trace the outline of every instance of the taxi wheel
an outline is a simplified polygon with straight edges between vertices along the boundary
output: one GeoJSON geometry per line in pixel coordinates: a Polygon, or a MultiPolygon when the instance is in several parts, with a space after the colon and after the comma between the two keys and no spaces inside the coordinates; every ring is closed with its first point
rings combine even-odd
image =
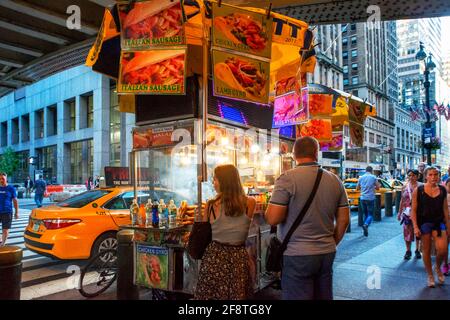
{"type": "Polygon", "coordinates": [[[117,244],[118,244],[115,231],[102,234],[98,239],[97,237],[96,241],[95,241],[91,251],[91,257],[92,257],[98,254],[99,252],[110,249],[117,249],[117,244]]]}

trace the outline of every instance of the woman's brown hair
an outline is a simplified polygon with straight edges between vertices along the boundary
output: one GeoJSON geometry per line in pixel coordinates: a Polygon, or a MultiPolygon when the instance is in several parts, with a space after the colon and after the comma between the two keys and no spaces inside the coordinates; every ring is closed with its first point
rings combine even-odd
{"type": "Polygon", "coordinates": [[[246,207],[246,197],[241,181],[239,173],[237,169],[234,165],[229,164],[225,165],[221,165],[217,166],[214,170],[214,177],[218,180],[220,187],[220,193],[218,196],[217,200],[220,199],[223,207],[225,215],[230,216],[239,216],[245,213],[246,207]]]}

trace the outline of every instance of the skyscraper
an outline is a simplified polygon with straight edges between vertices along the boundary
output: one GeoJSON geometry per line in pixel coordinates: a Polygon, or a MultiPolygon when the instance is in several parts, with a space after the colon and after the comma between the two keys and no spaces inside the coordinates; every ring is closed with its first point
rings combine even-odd
{"type": "Polygon", "coordinates": [[[397,70],[396,54],[397,40],[395,34],[396,22],[382,22],[377,25],[372,23],[360,23],[343,25],[343,35],[342,39],[343,55],[344,87],[345,91],[368,101],[376,106],[377,116],[367,118],[365,126],[365,146],[361,148],[352,148],[351,144],[347,146],[346,157],[348,169],[361,169],[368,164],[372,165],[376,171],[385,173],[394,169],[393,151],[394,147],[394,109],[397,102],[396,94],[397,70]]]}

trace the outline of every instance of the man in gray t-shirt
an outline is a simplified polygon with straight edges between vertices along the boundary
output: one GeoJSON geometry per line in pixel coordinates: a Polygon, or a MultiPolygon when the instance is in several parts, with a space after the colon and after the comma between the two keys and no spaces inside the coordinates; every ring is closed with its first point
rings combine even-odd
{"type": "MultiPolygon", "coordinates": [[[[332,270],[337,244],[342,240],[349,223],[349,212],[347,196],[343,184],[336,175],[324,170],[317,192],[301,223],[289,240],[283,259],[282,285],[283,299],[332,299],[332,270]]],[[[278,236],[282,241],[305,204],[312,190],[320,166],[317,162],[318,158],[319,144],[313,137],[302,137],[295,142],[293,152],[297,167],[284,173],[277,179],[274,189],[266,214],[266,219],[269,224],[278,226],[278,236]]]]}

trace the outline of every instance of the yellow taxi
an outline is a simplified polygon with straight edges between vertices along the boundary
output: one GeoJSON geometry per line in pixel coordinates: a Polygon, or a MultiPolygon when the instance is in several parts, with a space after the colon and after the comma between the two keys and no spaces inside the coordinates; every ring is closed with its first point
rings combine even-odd
{"type": "MultiPolygon", "coordinates": [[[[349,178],[344,180],[344,185],[347,192],[350,207],[351,206],[358,206],[359,204],[360,190],[355,190],[358,182],[358,178],[349,178]]],[[[383,194],[387,192],[393,192],[393,203],[395,203],[395,190],[386,180],[378,178],[378,181],[380,185],[380,189],[375,191],[382,194],[381,201],[381,207],[384,207],[384,198],[383,194]]]]}
{"type": "MultiPolygon", "coordinates": [[[[24,234],[25,246],[31,251],[57,259],[86,259],[103,250],[117,247],[116,233],[121,225],[131,224],[129,209],[135,194],[132,187],[117,187],[113,188],[96,189],[74,196],[58,204],[39,208],[33,209],[24,234]]],[[[138,203],[146,203],[148,199],[164,199],[167,204],[171,198],[178,205],[184,199],[181,195],[165,189],[156,188],[153,192],[138,191],[138,203]]]]}
{"type": "Polygon", "coordinates": [[[404,182],[397,179],[393,179],[388,181],[390,182],[389,183],[391,187],[395,189],[395,191],[402,191],[403,185],[404,187],[404,182]]]}

